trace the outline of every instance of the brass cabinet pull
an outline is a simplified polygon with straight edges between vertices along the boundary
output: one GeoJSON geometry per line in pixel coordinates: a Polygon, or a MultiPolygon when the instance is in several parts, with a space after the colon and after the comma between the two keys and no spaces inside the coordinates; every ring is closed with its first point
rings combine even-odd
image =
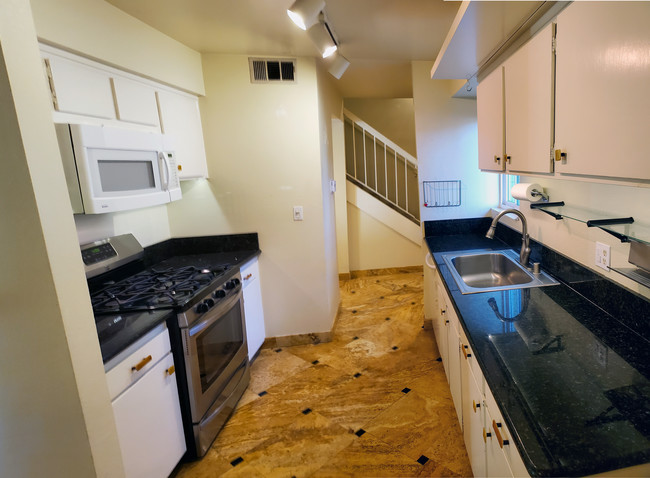
{"type": "Polygon", "coordinates": [[[495,422],[497,421],[493,420],[492,425],[498,441],[501,448],[503,448],[504,445],[508,445],[509,444],[508,440],[504,440],[502,436],[501,435],[499,428],[502,424],[495,422]]]}
{"type": "Polygon", "coordinates": [[[473,402],[473,409],[476,414],[478,408],[480,408],[480,403],[477,404],[474,399],[473,402]]]}
{"type": "Polygon", "coordinates": [[[496,155],[494,155],[494,162],[497,163],[502,159],[496,155]]]}
{"type": "Polygon", "coordinates": [[[511,156],[507,155],[506,154],[506,159],[507,163],[511,163],[511,156]]]}
{"type": "Polygon", "coordinates": [[[150,355],[141,360],[139,363],[132,367],[131,371],[139,371],[152,360],[152,356],[150,355]]]}
{"type": "Polygon", "coordinates": [[[172,375],[175,373],[175,366],[173,365],[166,370],[167,374],[171,376],[172,375]]]}
{"type": "Polygon", "coordinates": [[[250,273],[246,275],[243,279],[244,280],[248,280],[252,277],[252,273],[250,273]]]}
{"type": "Polygon", "coordinates": [[[465,359],[469,359],[467,358],[471,357],[471,353],[467,353],[468,345],[463,345],[463,349],[462,349],[465,359]]]}
{"type": "Polygon", "coordinates": [[[491,433],[487,431],[485,427],[483,427],[483,439],[485,443],[487,442],[487,438],[490,437],[491,437],[491,433]]]}

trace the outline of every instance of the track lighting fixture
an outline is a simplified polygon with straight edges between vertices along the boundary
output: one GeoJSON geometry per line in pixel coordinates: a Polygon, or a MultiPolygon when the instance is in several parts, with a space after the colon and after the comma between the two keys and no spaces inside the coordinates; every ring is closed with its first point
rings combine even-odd
{"type": "Polygon", "coordinates": [[[333,76],[337,79],[340,79],[341,77],[347,69],[350,64],[350,62],[337,51],[334,55],[332,63],[328,71],[333,76]]]}
{"type": "Polygon", "coordinates": [[[296,0],[293,4],[287,11],[288,15],[297,26],[304,30],[307,30],[318,22],[320,13],[325,7],[325,0],[296,0]]]}

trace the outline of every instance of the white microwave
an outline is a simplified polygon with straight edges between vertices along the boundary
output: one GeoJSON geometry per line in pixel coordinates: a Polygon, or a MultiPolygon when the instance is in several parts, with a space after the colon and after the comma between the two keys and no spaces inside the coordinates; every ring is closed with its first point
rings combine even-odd
{"type": "Polygon", "coordinates": [[[94,214],[128,210],[169,203],[182,197],[175,158],[170,138],[163,134],[92,125],[74,124],[56,124],[56,130],[72,207],[75,214],[94,214]]]}

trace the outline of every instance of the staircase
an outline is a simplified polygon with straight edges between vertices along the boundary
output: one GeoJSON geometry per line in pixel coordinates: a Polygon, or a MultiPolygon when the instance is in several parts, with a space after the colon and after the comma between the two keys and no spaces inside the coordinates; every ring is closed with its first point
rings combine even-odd
{"type": "Polygon", "coordinates": [[[398,213],[419,227],[420,223],[417,159],[412,156],[390,140],[348,111],[344,109],[344,123],[346,174],[348,181],[355,185],[382,203],[398,213]]]}

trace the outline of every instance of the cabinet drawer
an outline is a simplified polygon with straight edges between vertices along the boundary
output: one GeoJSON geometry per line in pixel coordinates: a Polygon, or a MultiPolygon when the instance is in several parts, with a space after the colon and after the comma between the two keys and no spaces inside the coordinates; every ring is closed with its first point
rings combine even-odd
{"type": "Polygon", "coordinates": [[[108,385],[111,401],[113,399],[142,377],[152,368],[171,350],[168,330],[165,327],[164,330],[152,339],[139,348],[106,373],[106,377],[108,385]]]}
{"type": "Polygon", "coordinates": [[[481,393],[484,393],[484,384],[483,375],[471,346],[461,325],[459,323],[459,333],[461,344],[461,353],[460,357],[462,361],[466,361],[472,376],[481,393]]]}
{"type": "Polygon", "coordinates": [[[259,275],[259,262],[256,257],[245,264],[240,268],[240,272],[242,277],[243,288],[246,288],[248,284],[252,283],[259,275]]]}

